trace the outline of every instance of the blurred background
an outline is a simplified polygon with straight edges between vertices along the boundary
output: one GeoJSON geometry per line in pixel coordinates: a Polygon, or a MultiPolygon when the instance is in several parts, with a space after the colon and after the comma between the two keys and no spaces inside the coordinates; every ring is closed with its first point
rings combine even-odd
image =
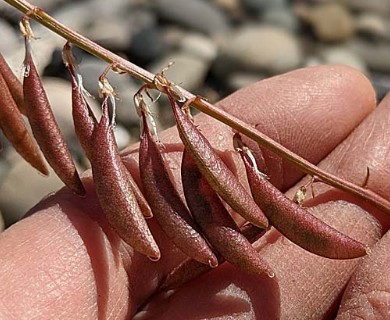
{"type": "MultiPolygon", "coordinates": [[[[170,79],[193,93],[207,97],[211,102],[215,102],[238,89],[256,81],[301,67],[322,64],[347,64],[364,72],[375,87],[378,99],[382,98],[390,88],[390,0],[295,1],[291,0],[55,0],[31,0],[33,4],[43,9],[62,23],[144,68],[157,73],[171,61],[175,63],[166,74],[170,79]]],[[[38,40],[33,42],[33,54],[58,121],[82,173],[88,164],[74,134],[71,116],[71,91],[66,70],[62,62],[61,51],[66,41],[32,21],[32,27],[38,40]]],[[[50,178],[42,177],[16,154],[1,136],[4,148],[0,160],[0,218],[0,230],[19,219],[30,208],[45,195],[62,187],[62,183],[52,174],[50,178]]],[[[139,139],[139,121],[131,99],[140,84],[126,75],[110,74],[109,78],[117,93],[117,141],[121,148],[139,139]]],[[[0,0],[0,51],[21,79],[24,51],[23,40],[18,28],[21,15],[18,11],[0,0]]],[[[75,50],[86,88],[95,98],[90,102],[99,113],[98,78],[107,64],[79,50],[75,50]]],[[[173,125],[169,107],[163,98],[153,104],[160,130],[173,125]]]]}

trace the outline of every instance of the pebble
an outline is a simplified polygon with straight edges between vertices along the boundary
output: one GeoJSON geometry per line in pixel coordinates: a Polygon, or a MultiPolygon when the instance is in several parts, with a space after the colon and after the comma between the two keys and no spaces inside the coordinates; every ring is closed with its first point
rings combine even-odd
{"type": "Polygon", "coordinates": [[[188,55],[193,57],[198,58],[204,61],[209,62],[213,61],[216,57],[218,53],[218,49],[216,43],[209,38],[201,34],[190,33],[182,38],[180,45],[181,52],[188,55]]]}
{"type": "Polygon", "coordinates": [[[370,36],[376,39],[379,38],[385,38],[390,37],[386,23],[383,17],[378,14],[372,13],[364,13],[356,18],[356,28],[359,33],[370,36]]]}
{"type": "Polygon", "coordinates": [[[7,226],[21,219],[27,211],[48,194],[57,190],[63,187],[63,184],[50,168],[50,177],[45,177],[39,173],[20,157],[17,153],[13,151],[8,154],[7,158],[12,165],[2,183],[0,187],[0,207],[6,226],[7,226]]]}
{"type": "Polygon", "coordinates": [[[386,72],[390,72],[390,61],[389,56],[390,48],[390,44],[386,43],[377,43],[367,42],[360,40],[355,40],[348,44],[349,48],[361,57],[365,62],[370,69],[377,71],[386,72]]]}
{"type": "Polygon", "coordinates": [[[380,73],[374,71],[370,73],[370,80],[372,83],[375,89],[377,96],[378,101],[379,101],[385,97],[390,91],[390,75],[387,73],[380,73]]]}
{"type": "Polygon", "coordinates": [[[272,74],[275,74],[288,71],[299,66],[302,60],[302,51],[298,40],[295,35],[283,29],[272,26],[259,26],[251,25],[240,28],[233,34],[226,38],[226,42],[222,50],[224,55],[219,63],[228,70],[235,64],[237,68],[243,68],[251,71],[255,70],[262,71],[266,71],[272,74]]]}
{"type": "Polygon", "coordinates": [[[167,45],[164,41],[161,30],[155,26],[151,26],[140,30],[140,31],[133,35],[129,49],[129,53],[132,58],[137,62],[143,65],[147,64],[161,56],[165,54],[167,50],[167,45]]]}
{"type": "Polygon", "coordinates": [[[363,12],[373,12],[385,15],[389,15],[390,13],[390,0],[371,0],[367,1],[363,0],[343,0],[344,4],[350,8],[350,9],[357,10],[363,12]]]}
{"type": "Polygon", "coordinates": [[[22,43],[22,39],[21,38],[16,32],[12,26],[9,23],[2,19],[0,19],[1,40],[0,43],[0,52],[1,52],[3,56],[10,55],[12,55],[16,49],[17,50],[20,47],[22,43]]]}
{"type": "Polygon", "coordinates": [[[339,3],[334,2],[320,4],[312,7],[304,5],[296,6],[295,11],[299,17],[300,17],[312,27],[313,31],[320,40],[326,42],[344,41],[353,36],[355,30],[353,17],[346,7],[339,3]]]}
{"type": "Polygon", "coordinates": [[[228,21],[220,8],[208,1],[196,0],[155,0],[154,3],[156,11],[160,17],[188,28],[197,31],[211,35],[216,35],[226,33],[230,28],[228,21]]]}
{"type": "Polygon", "coordinates": [[[350,66],[359,70],[364,73],[368,73],[367,66],[363,59],[357,54],[353,51],[345,46],[333,46],[335,47],[330,47],[320,50],[320,56],[325,64],[341,64],[350,66]]]}
{"type": "Polygon", "coordinates": [[[187,90],[196,92],[197,89],[201,86],[204,81],[209,68],[209,64],[203,59],[198,58],[187,54],[182,52],[175,52],[164,57],[157,61],[153,64],[149,66],[148,70],[154,73],[158,73],[164,68],[171,62],[175,62],[165,73],[168,78],[175,83],[181,86],[187,90]]]}
{"type": "Polygon", "coordinates": [[[257,13],[271,9],[285,7],[287,6],[287,1],[285,0],[241,0],[241,3],[243,7],[247,10],[251,12],[251,11],[257,13]]]}
{"type": "Polygon", "coordinates": [[[279,8],[273,8],[263,13],[260,17],[262,23],[268,24],[283,28],[290,31],[297,31],[300,26],[300,23],[297,17],[293,11],[287,7],[283,7],[279,8]]]}

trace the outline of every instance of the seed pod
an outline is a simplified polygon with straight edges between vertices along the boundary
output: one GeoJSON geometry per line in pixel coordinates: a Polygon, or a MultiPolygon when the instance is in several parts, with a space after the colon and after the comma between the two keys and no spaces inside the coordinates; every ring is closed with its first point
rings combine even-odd
{"type": "Polygon", "coordinates": [[[182,178],[184,194],[189,208],[195,220],[212,246],[216,249],[223,258],[234,265],[246,271],[260,276],[267,275],[274,278],[274,273],[249,242],[241,233],[239,229],[217,195],[208,182],[201,173],[188,151],[184,151],[182,165],[182,178]]]}
{"type": "Polygon", "coordinates": [[[216,267],[218,263],[217,259],[208,244],[198,232],[189,212],[182,200],[170,178],[159,147],[155,141],[148,127],[147,120],[145,115],[142,111],[143,133],[139,153],[139,162],[141,178],[145,195],[148,200],[155,218],[163,230],[176,246],[183,252],[190,257],[202,263],[216,267]]]}
{"type": "Polygon", "coordinates": [[[72,114],[76,135],[89,160],[92,151],[91,140],[93,132],[97,124],[96,118],[91,108],[87,102],[84,93],[85,90],[82,85],[82,77],[78,72],[74,57],[71,50],[71,45],[68,41],[63,48],[63,60],[69,71],[72,88],[72,114]]]}
{"type": "Polygon", "coordinates": [[[135,250],[155,260],[160,259],[160,251],[149,229],[140,209],[129,182],[130,174],[125,167],[121,159],[115,139],[112,127],[109,122],[108,108],[105,100],[102,117],[93,134],[93,142],[94,146],[91,159],[92,171],[98,197],[101,206],[111,226],[125,242],[132,246],[135,250]]]}
{"type": "MultiPolygon", "coordinates": [[[[168,274],[165,278],[162,284],[160,285],[159,290],[166,291],[175,289],[187,282],[198,277],[207,272],[213,270],[213,268],[192,259],[188,258],[181,263],[168,274]]],[[[250,243],[252,243],[258,240],[265,232],[264,228],[261,230],[249,224],[242,227],[240,232],[247,238],[250,243]]],[[[225,260],[218,252],[216,254],[219,264],[222,264],[225,260]]]]}
{"type": "MultiPolygon", "coordinates": [[[[253,158],[249,156],[250,152],[244,145],[240,152],[245,165],[248,179],[253,196],[256,202],[267,216],[271,224],[287,238],[299,246],[308,251],[321,256],[334,259],[350,259],[360,257],[367,253],[367,247],[363,244],[353,239],[331,227],[288,198],[268,181],[264,175],[259,172],[253,158]]],[[[235,139],[240,139],[237,134],[235,139]]]]}
{"type": "Polygon", "coordinates": [[[16,104],[18,108],[21,113],[26,114],[25,108],[24,106],[23,89],[22,84],[13,72],[7,63],[4,58],[0,52],[0,72],[2,75],[16,104]]]}
{"type": "Polygon", "coordinates": [[[61,180],[73,191],[79,195],[84,195],[85,191],[76,169],[69,150],[57,124],[52,111],[41,81],[32,59],[30,45],[28,39],[26,39],[26,54],[24,63],[25,67],[25,71],[23,85],[24,98],[27,118],[28,118],[33,134],[39,145],[45,158],[61,180]]]}
{"type": "MultiPolygon", "coordinates": [[[[195,161],[199,169],[212,187],[231,208],[251,223],[261,228],[268,228],[268,223],[267,219],[256,204],[250,195],[222,160],[213,149],[209,142],[200,132],[197,128],[180,109],[169,90],[167,88],[167,94],[174,112],[175,117],[179,134],[186,148],[195,161]]],[[[188,107],[192,101],[190,99],[184,107],[188,107]]]]}
{"type": "Polygon", "coordinates": [[[41,155],[37,144],[28,131],[21,114],[15,103],[3,77],[0,72],[0,126],[4,134],[19,154],[30,164],[44,175],[49,175],[48,169],[41,155]]]}

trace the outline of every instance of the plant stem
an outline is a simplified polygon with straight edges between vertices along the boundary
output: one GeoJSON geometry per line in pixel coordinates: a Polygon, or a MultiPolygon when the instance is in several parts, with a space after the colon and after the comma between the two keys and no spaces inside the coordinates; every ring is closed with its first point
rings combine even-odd
{"type": "MultiPolygon", "coordinates": [[[[389,214],[390,214],[390,202],[373,192],[322,170],[301,157],[297,155],[249,125],[207,102],[201,99],[196,99],[192,106],[196,108],[200,111],[222,122],[254,140],[271,151],[296,165],[299,169],[308,174],[316,177],[320,180],[332,186],[340,189],[356,196],[389,214]]],[[[41,9],[23,0],[3,0],[6,2],[62,37],[68,41],[74,44],[93,55],[115,66],[118,70],[123,71],[147,84],[152,88],[157,89],[154,82],[155,75],[122,58],[85,37],[79,34],[60,23],[41,9]]],[[[175,90],[179,95],[187,100],[194,98],[195,95],[176,85],[175,90]]]]}

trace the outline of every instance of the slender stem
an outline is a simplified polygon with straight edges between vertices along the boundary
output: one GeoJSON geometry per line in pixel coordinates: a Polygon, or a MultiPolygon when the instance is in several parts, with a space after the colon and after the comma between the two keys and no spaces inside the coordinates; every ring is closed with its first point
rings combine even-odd
{"type": "MultiPolygon", "coordinates": [[[[206,101],[197,98],[192,105],[199,110],[224,123],[256,141],[258,143],[291,162],[304,172],[317,177],[324,182],[328,184],[352,194],[364,200],[378,208],[390,214],[390,202],[373,192],[322,170],[289,150],[244,122],[221,110],[206,101]]],[[[113,65],[119,70],[125,72],[147,84],[149,87],[157,89],[154,81],[155,75],[122,58],[92,41],[70,29],[56,20],[41,9],[23,0],[3,0],[20,11],[30,16],[30,17],[70,42],[74,44],[93,55],[113,65]]],[[[195,97],[193,94],[178,86],[174,87],[178,95],[188,100],[195,97]]]]}

